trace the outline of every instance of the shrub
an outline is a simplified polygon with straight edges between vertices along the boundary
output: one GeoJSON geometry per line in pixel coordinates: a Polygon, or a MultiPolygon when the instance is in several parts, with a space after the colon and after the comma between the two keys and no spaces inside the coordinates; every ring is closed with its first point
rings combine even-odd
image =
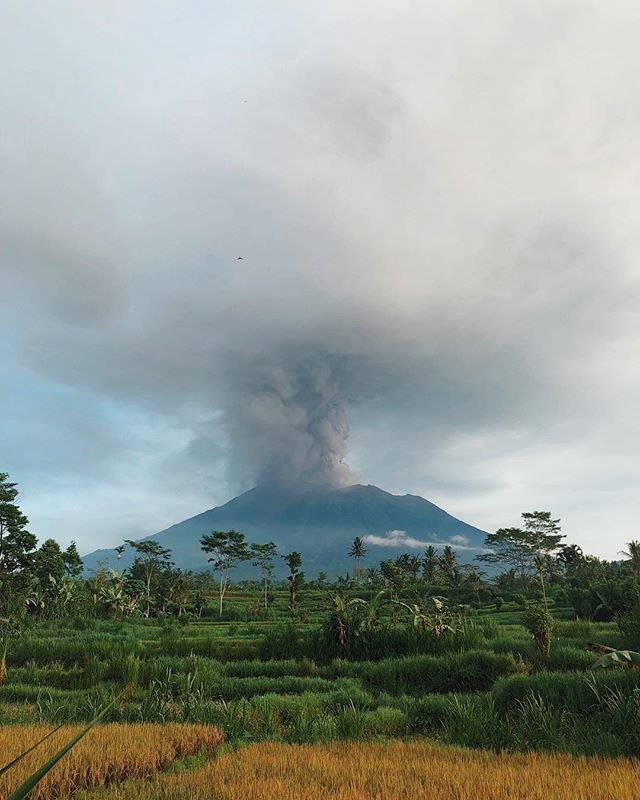
{"type": "Polygon", "coordinates": [[[356,740],[362,739],[366,730],[367,724],[367,713],[353,704],[350,704],[338,710],[335,717],[335,722],[336,734],[338,738],[356,740]]]}
{"type": "Polygon", "coordinates": [[[545,660],[549,658],[551,643],[551,637],[554,625],[554,620],[546,608],[539,603],[532,603],[526,609],[523,618],[524,625],[533,637],[535,645],[539,655],[545,660]]]}

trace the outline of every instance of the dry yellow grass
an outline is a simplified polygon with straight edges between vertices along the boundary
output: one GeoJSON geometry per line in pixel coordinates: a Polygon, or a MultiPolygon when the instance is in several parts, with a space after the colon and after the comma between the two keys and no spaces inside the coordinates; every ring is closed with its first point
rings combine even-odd
{"type": "MultiPolygon", "coordinates": [[[[97,787],[129,779],[150,778],[179,758],[203,752],[211,757],[223,739],[222,734],[216,729],[208,726],[171,724],[163,726],[150,724],[130,725],[112,724],[95,728],[49,772],[31,796],[33,800],[71,797],[77,789],[97,787]]],[[[78,731],[80,727],[68,727],[60,730],[17,765],[0,778],[0,800],[4,800],[8,794],[49,758],[78,731]]],[[[0,727],[0,767],[10,761],[51,730],[50,726],[12,726],[0,727]]]]}
{"type": "Polygon", "coordinates": [[[500,755],[423,743],[397,743],[389,744],[338,744],[322,746],[303,746],[276,744],[255,745],[222,755],[205,767],[194,771],[161,776],[152,781],[121,785],[105,792],[85,796],[102,800],[245,800],[376,800],[417,800],[422,797],[444,800],[615,800],[624,797],[639,797],[640,764],[624,759],[615,760],[576,758],[563,755],[526,754],[500,755]]]}

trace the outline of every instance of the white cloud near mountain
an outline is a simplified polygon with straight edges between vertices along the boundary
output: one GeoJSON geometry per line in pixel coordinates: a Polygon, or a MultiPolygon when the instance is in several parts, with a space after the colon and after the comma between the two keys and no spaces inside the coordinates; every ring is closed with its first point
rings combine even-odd
{"type": "Polygon", "coordinates": [[[387,531],[383,536],[369,534],[363,537],[365,543],[371,545],[386,547],[413,549],[423,549],[430,546],[441,549],[447,546],[451,546],[456,550],[478,552],[478,546],[474,547],[467,544],[468,540],[465,536],[453,536],[447,541],[434,541],[427,539],[419,539],[408,535],[405,531],[397,530],[387,531]]]}

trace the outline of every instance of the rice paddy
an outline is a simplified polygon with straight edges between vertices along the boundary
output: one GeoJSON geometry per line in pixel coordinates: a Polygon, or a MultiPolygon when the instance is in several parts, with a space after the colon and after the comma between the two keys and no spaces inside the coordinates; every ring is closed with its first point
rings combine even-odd
{"type": "Polygon", "coordinates": [[[640,763],[623,759],[575,758],[563,755],[535,754],[498,754],[419,743],[384,743],[310,746],[306,745],[260,744],[225,753],[204,767],[193,771],[159,776],[152,781],[121,784],[101,793],[79,796],[85,800],[193,800],[273,800],[413,800],[426,797],[446,800],[618,800],[622,797],[633,797],[640,780],[640,763]]]}
{"type": "MultiPolygon", "coordinates": [[[[128,780],[152,777],[185,759],[198,758],[204,760],[213,756],[224,737],[215,727],[199,725],[110,724],[96,727],[47,774],[30,796],[35,800],[73,798],[79,790],[96,788],[128,780]]],[[[58,730],[39,747],[0,777],[0,800],[6,800],[12,790],[19,785],[77,732],[77,728],[65,726],[58,730]]],[[[10,725],[0,727],[0,756],[3,764],[10,762],[51,730],[50,726],[34,725],[10,725]]]]}

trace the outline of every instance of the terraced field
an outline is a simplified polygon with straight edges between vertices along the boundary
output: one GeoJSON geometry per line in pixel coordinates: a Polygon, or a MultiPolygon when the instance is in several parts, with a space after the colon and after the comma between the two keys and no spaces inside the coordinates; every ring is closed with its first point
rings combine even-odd
{"type": "MultiPolygon", "coordinates": [[[[550,658],[542,664],[515,607],[473,616],[459,629],[435,638],[406,625],[383,624],[367,658],[339,658],[323,649],[320,621],[222,622],[203,620],[183,624],[147,621],[51,621],[34,626],[13,642],[8,654],[6,683],[0,687],[0,749],[5,763],[55,725],[75,726],[92,718],[126,689],[104,719],[48,776],[35,797],[240,798],[250,784],[253,797],[405,798],[428,789],[448,798],[595,797],[618,796],[624,784],[637,779],[640,750],[640,672],[633,670],[593,671],[595,656],[583,648],[590,641],[619,647],[622,641],[616,624],[565,621],[559,608],[550,658]],[[518,775],[527,776],[523,795],[518,775]],[[604,760],[584,760],[585,756],[608,757],[604,760]]],[[[25,760],[1,787],[1,798],[76,729],[67,726],[25,760]]]]}

